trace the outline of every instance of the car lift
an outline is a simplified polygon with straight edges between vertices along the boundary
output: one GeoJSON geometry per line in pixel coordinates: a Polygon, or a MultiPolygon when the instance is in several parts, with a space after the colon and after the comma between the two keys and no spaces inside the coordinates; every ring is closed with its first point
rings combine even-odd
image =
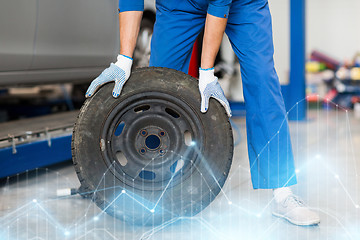
{"type": "Polygon", "coordinates": [[[2,178],[37,168],[39,168],[71,159],[71,143],[72,129],[78,113],[78,111],[73,111],[62,113],[39,117],[8,122],[0,124],[0,178],[2,178]]]}

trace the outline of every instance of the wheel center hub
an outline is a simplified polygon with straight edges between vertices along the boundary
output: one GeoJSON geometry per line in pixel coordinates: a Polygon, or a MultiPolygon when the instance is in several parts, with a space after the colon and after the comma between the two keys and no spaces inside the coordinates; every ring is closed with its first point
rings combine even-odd
{"type": "Polygon", "coordinates": [[[169,135],[168,135],[166,131],[161,128],[157,126],[146,126],[148,127],[143,127],[138,133],[136,138],[136,142],[135,146],[138,153],[149,160],[165,155],[168,150],[170,143],[169,135]]]}
{"type": "Polygon", "coordinates": [[[155,150],[159,147],[161,142],[160,138],[156,135],[151,135],[147,137],[146,136],[145,142],[145,146],[150,150],[155,150]]]}

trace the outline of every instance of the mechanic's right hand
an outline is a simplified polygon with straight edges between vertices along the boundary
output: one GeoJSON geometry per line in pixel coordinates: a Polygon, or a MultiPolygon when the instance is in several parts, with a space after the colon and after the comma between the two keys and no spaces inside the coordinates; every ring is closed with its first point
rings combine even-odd
{"type": "Polygon", "coordinates": [[[123,86],[130,76],[133,59],[127,56],[123,55],[118,55],[116,64],[111,63],[109,68],[105,69],[96,79],[92,81],[85,95],[86,98],[92,97],[99,87],[108,82],[115,81],[115,86],[114,86],[112,94],[115,98],[119,97],[123,86]]]}

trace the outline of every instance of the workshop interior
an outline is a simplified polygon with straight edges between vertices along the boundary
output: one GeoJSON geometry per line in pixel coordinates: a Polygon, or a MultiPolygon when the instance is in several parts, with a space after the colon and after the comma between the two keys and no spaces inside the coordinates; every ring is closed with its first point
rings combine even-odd
{"type": "Polygon", "coordinates": [[[360,33],[356,27],[360,20],[360,0],[191,0],[175,1],[153,0],[14,0],[0,2],[0,240],[91,239],[231,240],[240,239],[258,240],[303,239],[360,239],[360,33]]]}

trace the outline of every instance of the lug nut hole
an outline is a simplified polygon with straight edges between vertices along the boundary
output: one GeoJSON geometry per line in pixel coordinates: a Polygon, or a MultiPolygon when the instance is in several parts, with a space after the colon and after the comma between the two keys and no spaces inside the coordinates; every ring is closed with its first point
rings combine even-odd
{"type": "Polygon", "coordinates": [[[144,148],[142,148],[138,151],[142,154],[145,154],[146,153],[146,149],[144,148]]]}

